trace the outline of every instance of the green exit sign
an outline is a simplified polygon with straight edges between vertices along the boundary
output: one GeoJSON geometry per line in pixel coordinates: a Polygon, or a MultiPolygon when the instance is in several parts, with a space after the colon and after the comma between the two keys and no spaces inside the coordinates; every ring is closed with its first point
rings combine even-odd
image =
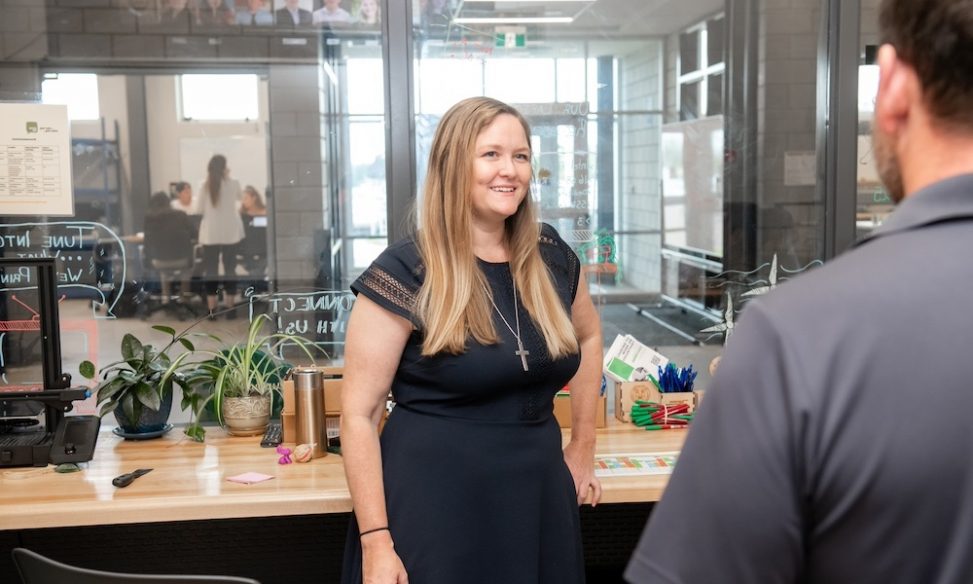
{"type": "Polygon", "coordinates": [[[522,33],[504,32],[497,32],[495,39],[495,46],[507,48],[524,47],[526,46],[526,34],[522,33]]]}

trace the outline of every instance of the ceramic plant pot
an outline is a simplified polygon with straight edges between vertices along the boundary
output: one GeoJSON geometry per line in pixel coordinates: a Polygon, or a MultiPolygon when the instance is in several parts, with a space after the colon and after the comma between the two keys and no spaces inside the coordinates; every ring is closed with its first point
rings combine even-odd
{"type": "Polygon", "coordinates": [[[141,434],[161,432],[167,424],[171,410],[173,398],[173,391],[168,391],[162,397],[159,410],[154,411],[143,405],[139,419],[133,421],[128,419],[120,403],[115,408],[113,412],[120,429],[126,434],[141,434]]]}
{"type": "Polygon", "coordinates": [[[270,421],[272,400],[270,395],[256,396],[224,398],[221,405],[224,427],[229,434],[237,436],[250,436],[262,434],[265,430],[270,421]]]}

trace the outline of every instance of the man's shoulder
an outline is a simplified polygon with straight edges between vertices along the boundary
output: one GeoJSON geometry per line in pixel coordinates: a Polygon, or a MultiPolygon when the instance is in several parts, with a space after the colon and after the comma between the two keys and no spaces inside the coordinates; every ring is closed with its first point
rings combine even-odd
{"type": "Polygon", "coordinates": [[[822,265],[818,261],[802,267],[799,273],[787,273],[787,266],[782,266],[778,271],[778,285],[767,293],[756,297],[751,300],[777,329],[807,330],[827,326],[830,319],[847,320],[849,314],[854,314],[859,307],[874,302],[874,289],[881,289],[887,286],[884,282],[889,258],[876,253],[876,249],[859,248],[848,252],[822,265]]]}

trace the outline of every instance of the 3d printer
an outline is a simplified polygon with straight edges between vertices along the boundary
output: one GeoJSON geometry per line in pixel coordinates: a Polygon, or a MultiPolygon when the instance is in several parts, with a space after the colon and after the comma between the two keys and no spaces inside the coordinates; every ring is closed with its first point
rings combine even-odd
{"type": "MultiPolygon", "coordinates": [[[[43,370],[43,385],[30,384],[0,385],[0,467],[57,464],[92,460],[101,420],[96,416],[64,416],[73,409],[73,401],[85,399],[90,393],[86,387],[71,387],[71,376],[61,372],[61,353],[55,265],[55,258],[0,258],[0,312],[4,317],[8,315],[7,305],[13,298],[11,290],[32,289],[32,286],[11,288],[6,285],[12,281],[22,279],[31,285],[36,279],[38,299],[38,313],[28,320],[0,318],[0,344],[10,331],[25,333],[38,332],[43,370]],[[24,278],[5,277],[15,271],[24,278]]],[[[0,372],[6,373],[9,363],[0,359],[0,372]]],[[[0,350],[6,349],[1,343],[0,350]]]]}

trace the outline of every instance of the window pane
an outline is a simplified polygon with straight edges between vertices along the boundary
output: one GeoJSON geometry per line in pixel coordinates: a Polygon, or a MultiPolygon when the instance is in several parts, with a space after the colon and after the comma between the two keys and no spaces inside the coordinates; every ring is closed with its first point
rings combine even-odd
{"type": "Polygon", "coordinates": [[[684,75],[700,69],[701,65],[700,60],[699,48],[700,40],[700,31],[696,30],[694,31],[680,34],[679,39],[680,74],[684,75]]]}
{"type": "Polygon", "coordinates": [[[384,96],[383,67],[382,60],[378,58],[368,59],[348,59],[347,70],[347,88],[348,110],[350,114],[381,114],[384,110],[384,96]]]}
{"type": "MultiPolygon", "coordinates": [[[[47,218],[24,218],[60,242],[82,228],[85,247],[45,250],[78,263],[62,276],[80,278],[61,305],[62,322],[76,321],[64,370],[75,375],[80,358],[106,363],[118,359],[120,335],[133,330],[148,342],[160,342],[150,327],[207,313],[208,295],[225,305],[291,289],[344,290],[388,241],[386,163],[411,164],[410,152],[386,152],[382,26],[358,16],[366,2],[340,0],[340,7],[358,22],[303,23],[300,11],[274,19],[283,0],[253,2],[258,9],[247,19],[245,2],[62,1],[39,16],[40,35],[7,34],[0,97],[12,101],[53,101],[57,83],[38,84],[37,70],[64,80],[97,65],[98,77],[87,77],[88,89],[58,90],[90,110],[71,113],[71,165],[78,226],[56,226],[47,218]],[[241,220],[246,243],[233,266],[204,267],[195,206],[206,200],[207,165],[214,154],[226,155],[231,179],[254,187],[260,204],[241,220]],[[190,280],[172,277],[165,295],[146,227],[151,194],[160,192],[193,223],[190,280]],[[177,303],[162,308],[164,295],[177,303]]],[[[719,0],[575,2],[490,2],[413,0],[415,23],[389,22],[399,40],[413,24],[414,87],[394,90],[414,92],[416,173],[421,185],[430,142],[443,112],[464,96],[491,95],[520,106],[531,123],[535,159],[533,195],[540,204],[542,220],[556,227],[582,260],[591,290],[604,312],[628,315],[605,323],[606,338],[629,331],[674,357],[685,341],[638,328],[628,303],[657,315],[686,309],[712,324],[722,319],[728,293],[737,312],[747,305],[746,287],[766,278],[775,254],[782,274],[798,271],[822,259],[829,216],[816,173],[818,78],[824,78],[818,48],[826,3],[755,0],[745,5],[746,18],[724,20],[719,0]],[[681,125],[686,133],[677,157],[664,139],[681,125]],[[722,45],[758,47],[730,62],[722,52],[722,45]],[[723,93],[738,97],[732,116],[724,114],[723,93]],[[459,22],[472,17],[505,18],[506,23],[459,22]],[[728,142],[725,156],[713,124],[721,125],[728,142]],[[560,22],[511,21],[556,16],[560,22]]],[[[868,165],[870,121],[863,114],[860,129],[859,226],[875,226],[891,205],[868,165]]],[[[235,338],[246,324],[244,319],[204,321],[196,329],[235,338]]],[[[873,4],[863,1],[862,45],[878,44],[873,4]]],[[[0,20],[34,29],[34,11],[0,7],[0,20]]],[[[721,340],[683,323],[688,333],[716,351],[721,340]]],[[[163,251],[181,255],[186,238],[168,237],[163,251]]],[[[299,0],[298,8],[320,10],[321,1],[299,0]]],[[[34,237],[34,249],[10,248],[10,252],[41,253],[34,237]]]]}
{"type": "Polygon", "coordinates": [[[99,97],[97,76],[92,74],[59,74],[42,80],[42,102],[48,104],[67,105],[69,119],[78,121],[85,120],[96,120],[100,118],[99,107],[99,97]]]}
{"type": "Polygon", "coordinates": [[[180,84],[181,92],[182,118],[188,120],[254,120],[259,117],[258,100],[257,75],[182,75],[180,84]]]}
{"type": "Polygon", "coordinates": [[[585,84],[577,82],[585,76],[585,59],[557,59],[557,92],[556,101],[561,102],[580,102],[585,101],[585,84]]]}
{"type": "Polygon", "coordinates": [[[420,60],[418,68],[421,75],[418,79],[419,92],[417,110],[422,113],[439,114],[445,113],[452,105],[463,98],[483,94],[483,77],[481,61],[434,58],[420,60]]]}
{"type": "Polygon", "coordinates": [[[508,103],[542,103],[555,101],[554,59],[490,59],[485,61],[485,94],[508,103]]]}
{"type": "Polygon", "coordinates": [[[707,108],[706,115],[710,116],[723,114],[723,85],[724,75],[720,73],[718,74],[710,75],[707,80],[707,108]]]}
{"type": "Polygon", "coordinates": [[[701,106],[700,102],[701,88],[702,83],[698,81],[690,83],[683,83],[680,87],[680,120],[691,120],[700,117],[700,112],[701,106]]]}
{"type": "MultiPolygon", "coordinates": [[[[821,258],[823,207],[815,184],[791,184],[784,172],[784,158],[813,158],[816,147],[815,100],[817,95],[819,6],[789,4],[786,10],[765,0],[749,4],[760,26],[727,31],[721,2],[686,0],[678,11],[672,4],[619,0],[610,9],[594,2],[566,23],[523,24],[518,18],[550,16],[550,10],[571,11],[562,3],[449,2],[453,17],[503,18],[507,23],[446,22],[436,35],[416,25],[417,82],[423,91],[455,92],[442,77],[430,75],[427,65],[451,52],[459,56],[449,78],[470,80],[468,94],[484,94],[514,103],[531,123],[535,164],[532,194],[539,204],[542,221],[554,225],[582,259],[591,289],[606,315],[612,306],[630,302],[655,315],[673,319],[691,337],[713,343],[723,340],[698,331],[723,320],[728,289],[737,311],[750,299],[742,295],[751,281],[765,280],[774,254],[788,270],[801,270],[821,258]],[[728,77],[757,89],[747,93],[738,117],[723,116],[728,77]],[[497,26],[521,30],[523,43],[496,45],[489,54],[470,48],[496,32],[497,26]],[[752,63],[742,54],[735,72],[725,72],[728,40],[763,47],[752,63]],[[761,160],[736,160],[735,153],[760,153],[761,160]],[[555,63],[553,80],[546,63],[561,53],[555,63]],[[724,135],[732,139],[724,155],[724,135]],[[481,74],[486,83],[478,89],[477,80],[481,74]]],[[[429,148],[440,114],[462,96],[452,94],[434,113],[424,92],[421,114],[417,118],[417,173],[421,186],[429,148]]],[[[603,323],[606,332],[638,326],[633,319],[603,323]]]]}
{"type": "MultiPolygon", "coordinates": [[[[16,222],[36,225],[12,252],[58,257],[63,369],[78,381],[78,363],[89,358],[98,368],[121,358],[121,338],[128,332],[159,348],[168,337],[152,327],[160,324],[180,331],[201,318],[192,331],[216,334],[228,342],[244,337],[249,318],[262,314],[327,349],[329,358],[342,358],[341,332],[350,303],[313,302],[324,290],[350,295],[348,284],[387,243],[384,79],[381,29],[361,19],[345,30],[303,27],[299,10],[292,24],[272,19],[284,2],[262,2],[253,21],[240,25],[228,22],[247,2],[219,2],[127,3],[59,7],[48,19],[30,9],[0,8],[0,21],[40,27],[0,57],[0,100],[59,102],[88,107],[87,113],[71,108],[69,179],[74,189],[75,215],[69,218],[17,217],[16,222]],[[226,236],[204,226],[203,217],[214,204],[207,178],[216,154],[226,158],[226,174],[215,165],[226,236]],[[206,319],[212,300],[218,317],[206,319]],[[39,87],[38,70],[51,78],[39,87]],[[90,65],[98,74],[76,75],[90,65]],[[209,262],[214,246],[226,246],[209,262]],[[287,305],[298,289],[299,303],[287,305]]],[[[74,413],[90,414],[97,410],[94,400],[75,405],[74,413]]],[[[169,422],[186,423],[190,413],[175,407],[169,422]]],[[[356,16],[362,2],[342,0],[342,8],[356,16]]],[[[308,363],[307,358],[289,351],[294,366],[308,363]]],[[[320,3],[300,0],[298,8],[320,9],[320,3]]],[[[202,339],[196,346],[216,350],[216,343],[202,339]]],[[[15,235],[9,220],[0,237],[15,235]]],[[[0,363],[10,356],[4,343],[0,363]]],[[[11,303],[0,289],[0,302],[11,303]]]]}
{"type": "Polygon", "coordinates": [[[707,66],[711,66],[724,62],[724,18],[707,21],[707,66]]]}
{"type": "Polygon", "coordinates": [[[380,119],[373,121],[354,121],[349,125],[350,159],[352,166],[350,208],[348,232],[352,236],[367,235],[371,236],[384,235],[387,231],[385,168],[385,129],[384,120],[380,119]]]}

